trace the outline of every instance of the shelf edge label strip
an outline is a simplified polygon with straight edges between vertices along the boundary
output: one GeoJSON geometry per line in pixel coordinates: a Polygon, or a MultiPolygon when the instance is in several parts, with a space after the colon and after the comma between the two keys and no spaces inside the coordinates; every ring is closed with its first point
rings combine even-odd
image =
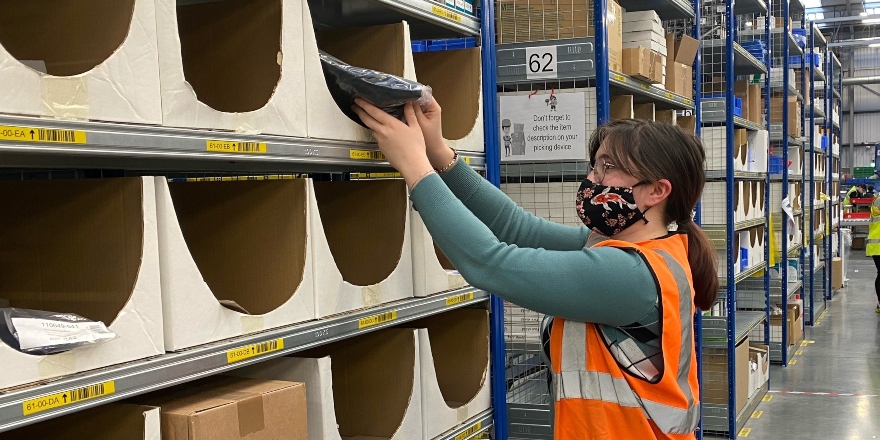
{"type": "Polygon", "coordinates": [[[83,387],[76,388],[26,401],[22,403],[23,416],[29,416],[41,412],[77,403],[83,401],[111,395],[115,393],[115,381],[108,381],[83,387]]]}
{"type": "Polygon", "coordinates": [[[227,351],[227,363],[231,364],[255,357],[282,350],[284,349],[284,339],[282,338],[277,339],[260,343],[252,344],[230,350],[227,351]]]}
{"type": "Polygon", "coordinates": [[[455,436],[454,440],[463,440],[477,433],[481,430],[482,426],[482,422],[478,422],[473,425],[469,427],[464,431],[455,436]]]}
{"type": "Polygon", "coordinates": [[[211,140],[206,140],[206,151],[210,152],[225,153],[263,154],[267,154],[267,144],[263,142],[241,142],[233,141],[211,140]]]}
{"type": "Polygon", "coordinates": [[[0,126],[0,140],[7,141],[16,141],[42,143],[83,144],[87,144],[87,135],[85,131],[72,130],[14,126],[0,126]]]}
{"type": "Polygon", "coordinates": [[[446,299],[446,306],[451,306],[459,304],[464,302],[469,301],[474,299],[474,292],[470,292],[461,294],[453,296],[446,299]]]}
{"type": "Polygon", "coordinates": [[[388,312],[359,319],[358,322],[358,328],[361,329],[376,326],[388,322],[393,321],[397,319],[397,311],[390,311],[388,312]]]}

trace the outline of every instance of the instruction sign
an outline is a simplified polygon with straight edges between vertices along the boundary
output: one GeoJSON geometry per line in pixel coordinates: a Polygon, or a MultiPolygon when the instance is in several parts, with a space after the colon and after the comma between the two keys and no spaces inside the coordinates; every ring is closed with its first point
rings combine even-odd
{"type": "Polygon", "coordinates": [[[555,93],[551,91],[541,91],[528,95],[499,95],[500,118],[499,135],[500,158],[502,162],[520,162],[574,160],[586,160],[586,113],[584,92],[564,93],[555,93]]]}

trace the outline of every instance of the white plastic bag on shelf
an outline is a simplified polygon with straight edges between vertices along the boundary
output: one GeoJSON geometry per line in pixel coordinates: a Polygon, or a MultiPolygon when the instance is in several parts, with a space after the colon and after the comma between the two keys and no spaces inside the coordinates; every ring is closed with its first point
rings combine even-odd
{"type": "Polygon", "coordinates": [[[841,236],[841,238],[844,248],[850,248],[852,244],[852,230],[847,228],[840,228],[841,236]]]}
{"type": "Polygon", "coordinates": [[[14,308],[0,309],[0,327],[4,327],[0,335],[5,341],[22,352],[35,355],[46,355],[64,352],[78,347],[96,344],[109,341],[114,339],[118,336],[102,322],[92,321],[81,316],[69,313],[60,313],[14,308]]]}

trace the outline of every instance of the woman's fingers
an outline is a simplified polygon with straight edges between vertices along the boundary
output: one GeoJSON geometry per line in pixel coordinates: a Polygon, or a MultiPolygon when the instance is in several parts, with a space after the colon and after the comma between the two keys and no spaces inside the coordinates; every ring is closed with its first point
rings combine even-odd
{"type": "Polygon", "coordinates": [[[408,126],[416,128],[420,127],[415,108],[419,105],[417,101],[414,101],[409,104],[404,106],[404,115],[408,126]]]}
{"type": "Polygon", "coordinates": [[[365,125],[373,131],[377,131],[384,126],[369,114],[361,107],[357,105],[353,105],[352,109],[358,116],[365,125]]]}
{"type": "Polygon", "coordinates": [[[360,98],[355,98],[355,103],[360,107],[374,119],[378,122],[383,125],[388,125],[393,123],[396,119],[381,109],[372,104],[367,101],[360,98]]]}

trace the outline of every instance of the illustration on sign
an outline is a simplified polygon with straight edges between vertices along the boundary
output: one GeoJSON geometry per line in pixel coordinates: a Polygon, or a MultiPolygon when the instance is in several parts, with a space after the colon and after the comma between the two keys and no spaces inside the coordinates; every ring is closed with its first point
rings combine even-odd
{"type": "Polygon", "coordinates": [[[586,160],[586,121],[585,96],[584,92],[564,93],[556,93],[551,90],[527,95],[503,95],[499,96],[501,139],[501,162],[526,161],[574,160],[586,160]]]}

